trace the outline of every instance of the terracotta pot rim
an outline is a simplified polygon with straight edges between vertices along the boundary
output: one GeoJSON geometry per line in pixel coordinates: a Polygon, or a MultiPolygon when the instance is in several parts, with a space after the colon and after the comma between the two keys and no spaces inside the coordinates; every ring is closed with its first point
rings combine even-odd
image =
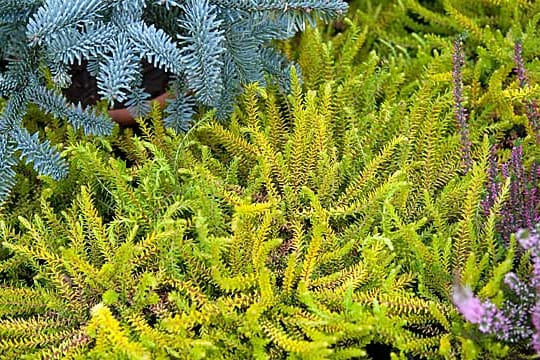
{"type": "MultiPolygon", "coordinates": [[[[112,120],[122,126],[128,126],[135,125],[136,121],[127,108],[123,108],[119,109],[111,109],[107,111],[112,120]]],[[[168,93],[166,92],[148,101],[148,103],[157,102],[162,108],[165,106],[166,100],[168,97],[168,93]]]]}

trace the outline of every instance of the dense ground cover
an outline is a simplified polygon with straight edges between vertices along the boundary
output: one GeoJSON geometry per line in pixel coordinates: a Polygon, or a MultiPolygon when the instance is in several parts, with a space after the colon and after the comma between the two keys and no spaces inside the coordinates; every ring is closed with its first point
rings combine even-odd
{"type": "Polygon", "coordinates": [[[71,171],[60,181],[37,175],[30,166],[18,164],[15,186],[0,213],[0,354],[1,358],[190,359],[358,359],[506,359],[531,358],[540,353],[540,164],[540,118],[535,100],[540,96],[537,28],[540,6],[538,1],[386,1],[350,1],[347,17],[328,25],[320,24],[274,45],[300,66],[288,68],[287,86],[273,82],[247,84],[226,121],[201,108],[187,133],[163,127],[164,112],[156,106],[133,128],[116,129],[109,137],[89,137],[31,107],[24,127],[59,148],[71,171]]]}

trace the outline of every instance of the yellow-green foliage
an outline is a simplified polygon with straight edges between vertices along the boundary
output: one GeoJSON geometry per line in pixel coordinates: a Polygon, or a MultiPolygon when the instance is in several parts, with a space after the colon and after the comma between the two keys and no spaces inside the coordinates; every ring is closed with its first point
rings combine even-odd
{"type": "Polygon", "coordinates": [[[228,124],[219,123],[210,112],[186,135],[164,130],[161,111],[154,107],[147,122],[140,120],[139,135],[125,133],[106,140],[80,140],[68,130],[64,153],[70,161],[73,177],[65,186],[32,188],[40,196],[29,198],[28,210],[9,212],[0,217],[0,358],[67,359],[336,359],[369,358],[368,344],[387,344],[395,358],[461,359],[517,357],[519,353],[480,334],[460,317],[451,302],[451,285],[458,280],[499,304],[504,299],[500,281],[514,262],[514,248],[504,249],[498,243],[494,224],[509,187],[505,183],[498,202],[487,217],[480,214],[490,141],[502,140],[507,130],[522,123],[529,128],[525,144],[535,143],[525,115],[515,110],[526,99],[538,96],[538,88],[520,89],[511,69],[513,40],[523,37],[526,61],[532,70],[537,19],[522,15],[537,8],[536,2],[484,1],[470,5],[455,1],[405,1],[353,2],[354,13],[340,25],[342,32],[334,35],[334,27],[310,29],[299,37],[295,56],[302,67],[303,86],[293,68],[290,94],[249,84],[228,124]],[[452,35],[465,30],[469,31],[468,62],[464,68],[465,92],[470,113],[473,166],[467,174],[462,173],[452,97],[452,35]],[[113,147],[122,150],[127,161],[112,154],[113,147]],[[501,16],[500,29],[494,29],[493,16],[501,16]]]}
{"type": "MultiPolygon", "coordinates": [[[[419,296],[394,300],[385,293],[386,287],[379,284],[365,293],[352,297],[358,304],[383,303],[395,323],[411,310],[415,316],[407,320],[408,325],[430,336],[422,337],[400,329],[399,336],[391,342],[398,350],[431,358],[438,356],[451,359],[459,357],[460,342],[467,340],[450,323],[459,319],[450,302],[450,290],[456,273],[461,273],[472,285],[481,286],[481,274],[490,275],[500,258],[494,235],[493,221],[485,228],[478,225],[478,213],[486,170],[488,143],[484,140],[476,150],[476,164],[467,176],[460,175],[458,142],[453,123],[452,105],[444,88],[427,77],[421,81],[410,99],[395,101],[398,94],[391,94],[393,102],[385,101],[384,88],[379,88],[382,105],[367,115],[364,107],[351,104],[343,112],[338,94],[340,85],[328,83],[317,92],[309,91],[303,96],[298,86],[286,100],[254,86],[248,88],[232,125],[226,128],[214,121],[200,126],[199,133],[214,148],[224,147],[225,151],[216,150],[219,155],[234,154],[226,159],[233,164],[239,163],[249,170],[245,192],[254,200],[261,199],[267,204],[279,204],[287,223],[280,227],[297,229],[290,221],[301,223],[321,209],[332,226],[332,237],[312,243],[306,249],[306,256],[328,252],[320,259],[325,265],[328,260],[331,269],[339,269],[341,255],[347,266],[358,266],[345,260],[357,246],[358,238],[381,243],[396,251],[398,264],[408,283],[417,283],[419,296]],[[288,110],[288,116],[276,119],[277,103],[288,110]],[[318,202],[306,209],[306,202],[315,198],[318,202]],[[444,350],[447,342],[452,350],[444,350]]],[[[499,356],[505,352],[489,342],[485,345],[491,352],[491,356],[499,356]]],[[[299,271],[302,280],[306,271],[310,273],[316,260],[311,260],[299,271]]],[[[285,269],[285,285],[290,286],[289,274],[294,273],[288,265],[285,269]]],[[[384,264],[379,276],[392,271],[384,264]]],[[[344,295],[334,295],[327,300],[339,301],[344,295]]],[[[342,274],[329,275],[332,279],[343,278],[342,274]]],[[[386,77],[385,71],[381,70],[376,76],[386,77]]],[[[393,338],[390,332],[380,338],[393,338]]],[[[361,75],[368,84],[372,79],[361,75]]]]}
{"type": "MultiPolygon", "coordinates": [[[[353,22],[346,21],[350,29],[330,40],[319,30],[309,30],[299,38],[299,62],[303,65],[306,93],[300,102],[301,92],[298,87],[284,104],[270,91],[252,88],[241,105],[245,111],[235,117],[228,129],[214,122],[204,126],[201,132],[215,150],[224,147],[242,166],[259,171],[265,178],[255,183],[251,176],[247,183],[259,186],[266,197],[286,206],[287,218],[294,218],[301,202],[302,186],[308,186],[330,210],[330,217],[338,230],[342,226],[346,234],[360,235],[370,226],[398,230],[399,236],[392,241],[402,267],[415,275],[420,295],[451,307],[450,293],[453,282],[462,281],[488,297],[501,299],[501,278],[511,263],[512,253],[505,254],[497,240],[495,224],[500,205],[495,206],[487,219],[480,216],[480,201],[483,196],[489,148],[488,134],[493,134],[491,141],[498,141],[514,120],[494,119],[491,115],[494,110],[509,109],[522,97],[504,95],[520,91],[498,89],[499,102],[470,101],[472,114],[470,120],[475,163],[471,172],[465,175],[460,172],[458,143],[451,90],[451,39],[430,39],[420,42],[415,59],[404,54],[382,60],[377,55],[361,50],[367,32],[353,22]],[[290,113],[280,126],[275,123],[276,103],[290,113]],[[377,203],[383,204],[382,213],[374,219],[372,211],[377,203]],[[432,50],[436,43],[443,51],[432,50]],[[282,128],[289,133],[284,139],[282,128]]],[[[509,349],[490,342],[487,338],[473,340],[455,312],[433,315],[442,327],[438,355],[445,358],[506,357],[509,349]]],[[[479,100],[493,89],[474,88],[484,74],[475,69],[478,79],[467,91],[479,100]]],[[[512,112],[508,115],[518,122],[525,118],[512,112]]],[[[531,128],[525,142],[535,144],[531,128]]],[[[503,187],[499,201],[503,202],[507,188],[503,187]]],[[[513,42],[506,42],[506,49],[511,54],[513,42]]],[[[513,89],[517,89],[517,81],[511,73],[513,89]]],[[[422,356],[436,356],[426,350],[422,356]]],[[[262,191],[253,190],[254,199],[262,191]]],[[[505,63],[513,61],[509,55],[505,63]]],[[[496,78],[497,72],[489,76],[496,78]]]]}
{"type": "MultiPolygon", "coordinates": [[[[303,97],[300,90],[294,87],[291,94],[282,106],[288,108],[288,116],[276,117],[277,94],[253,86],[247,89],[245,97],[241,103],[243,111],[237,112],[232,125],[226,128],[215,122],[202,125],[199,130],[200,136],[212,146],[222,145],[228,153],[236,156],[229,159],[233,165],[238,162],[249,169],[248,180],[244,193],[254,200],[264,200],[265,206],[278,205],[283,218],[276,228],[300,233],[302,223],[308,221],[313,233],[311,240],[301,247],[296,235],[278,248],[277,270],[283,269],[285,290],[297,283],[303,287],[313,284],[325,284],[329,281],[342,283],[340,291],[324,289],[315,292],[312,299],[335,311],[344,311],[337,307],[346,295],[347,285],[367,283],[366,292],[351,292],[352,299],[359,305],[370,305],[374,302],[388,308],[384,311],[397,324],[408,318],[408,324],[420,327],[437,321],[431,314],[433,304],[413,295],[405,288],[416,278],[412,272],[394,269],[385,260],[367,267],[357,264],[357,257],[380,253],[387,249],[402,248],[407,241],[405,228],[414,233],[420,222],[394,227],[392,213],[396,207],[403,207],[409,190],[405,173],[395,167],[408,141],[406,137],[397,134],[386,143],[371,142],[369,132],[362,134],[351,125],[355,118],[340,118],[338,110],[334,111],[333,89],[329,84],[320,95],[310,91],[303,97]],[[299,247],[305,249],[303,265],[296,268],[283,255],[291,252],[295,259],[302,259],[299,247]],[[386,287],[399,288],[395,283],[375,280],[387,273],[405,289],[394,292],[386,287]],[[347,129],[342,137],[334,135],[334,129],[341,127],[347,129]],[[317,214],[324,217],[323,228],[312,217],[317,214]],[[378,245],[375,253],[365,247],[378,245]],[[323,277],[318,280],[311,279],[314,275],[323,277]],[[253,149],[248,153],[243,152],[247,148],[253,149]],[[274,129],[280,129],[278,137],[274,129]],[[340,151],[340,142],[345,143],[340,151]]],[[[426,338],[402,329],[397,333],[383,328],[378,343],[393,338],[392,344],[399,349],[408,352],[433,356],[440,340],[440,333],[426,338]]],[[[238,259],[244,259],[252,250],[245,246],[247,240],[239,240],[241,245],[236,246],[246,253],[238,259]]],[[[445,313],[447,308],[436,310],[445,313]]],[[[238,206],[244,206],[238,198],[238,206]]]]}
{"type": "MultiPolygon", "coordinates": [[[[143,125],[143,135],[124,143],[124,149],[132,149],[133,167],[107,154],[107,142],[72,144],[68,149],[74,167],[87,179],[69,210],[57,215],[47,202],[48,191],[42,194],[42,212],[28,219],[19,218],[24,230],[16,231],[2,222],[2,243],[12,256],[2,263],[2,271],[15,267],[28,269],[29,281],[10,284],[1,288],[1,355],[7,359],[23,356],[62,358],[144,358],[282,358],[289,354],[298,358],[337,358],[364,357],[367,343],[388,343],[401,352],[435,357],[444,331],[434,329],[444,323],[450,307],[414,294],[415,273],[397,265],[396,248],[406,240],[403,228],[393,226],[387,211],[403,206],[407,189],[406,174],[388,165],[400,157],[407,139],[400,134],[361,157],[362,135],[346,126],[345,142],[340,151],[333,134],[332,87],[320,96],[311,91],[304,97],[297,84],[286,101],[273,91],[251,86],[228,129],[209,119],[196,131],[203,144],[192,137],[166,134],[158,124],[155,133],[143,125]],[[206,144],[217,147],[222,139],[225,150],[214,154],[206,144]],[[277,105],[288,107],[285,115],[277,105]]],[[[405,225],[413,231],[421,223],[405,225]]],[[[154,109],[154,119],[161,115],[154,109]]]]}
{"type": "MultiPolygon", "coordinates": [[[[301,37],[296,52],[289,53],[301,63],[306,87],[314,90],[322,80],[331,80],[341,84],[350,97],[369,95],[367,105],[368,109],[377,103],[377,94],[365,91],[375,83],[361,81],[362,91],[356,91],[352,78],[361,79],[360,75],[370,71],[369,63],[374,71],[387,62],[392,63],[397,58],[406,59],[408,64],[393,73],[394,83],[388,83],[387,91],[405,90],[415,86],[420,75],[428,73],[433,81],[449,85],[452,79],[451,55],[452,43],[459,34],[466,34],[465,49],[466,62],[464,67],[465,107],[470,111],[470,122],[484,125],[499,143],[508,135],[525,127],[529,142],[535,138],[533,125],[525,114],[524,101],[540,98],[540,89],[538,85],[540,66],[537,56],[539,50],[538,29],[540,4],[536,1],[487,1],[439,0],[433,1],[411,0],[398,1],[386,0],[382,1],[350,1],[350,18],[338,25],[341,32],[336,33],[336,25],[307,30],[301,37]],[[521,89],[514,71],[514,45],[519,39],[523,44],[523,56],[531,85],[521,89]]],[[[377,78],[379,84],[384,80],[377,78]]]]}

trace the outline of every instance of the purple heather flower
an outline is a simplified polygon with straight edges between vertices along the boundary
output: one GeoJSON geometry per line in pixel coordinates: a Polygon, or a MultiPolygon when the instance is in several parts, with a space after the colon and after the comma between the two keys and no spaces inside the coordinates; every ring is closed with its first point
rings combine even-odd
{"type": "Polygon", "coordinates": [[[516,237],[520,245],[526,250],[531,250],[534,257],[538,257],[539,253],[540,239],[540,235],[536,231],[532,231],[527,229],[521,229],[516,232],[516,237]]]}
{"type": "Polygon", "coordinates": [[[531,292],[528,286],[513,272],[510,272],[505,275],[504,279],[504,283],[521,299],[530,303],[534,300],[535,296],[534,292],[531,292]]]}
{"type": "Polygon", "coordinates": [[[506,341],[518,340],[512,336],[514,332],[512,318],[509,317],[494,304],[487,300],[482,303],[483,311],[483,315],[479,324],[479,330],[485,333],[495,334],[500,339],[506,341]]]}
{"type": "Polygon", "coordinates": [[[463,37],[459,36],[454,42],[453,51],[453,69],[452,71],[453,87],[454,111],[457,122],[457,127],[459,132],[462,155],[462,165],[465,171],[468,172],[472,165],[471,149],[472,145],[469,135],[468,118],[467,111],[464,106],[463,86],[462,75],[462,68],[465,63],[463,45],[463,37]]]}
{"type": "Polygon", "coordinates": [[[518,78],[520,87],[525,87],[529,85],[527,76],[522,55],[522,42],[519,40],[515,42],[514,49],[514,62],[516,66],[515,70],[518,78]]]}
{"type": "Polygon", "coordinates": [[[475,297],[471,289],[467,287],[463,287],[458,285],[453,286],[452,298],[453,302],[457,308],[460,313],[464,316],[466,320],[474,324],[478,324],[480,323],[485,312],[483,305],[479,299],[475,297]]]}
{"type": "MultiPolygon", "coordinates": [[[[522,53],[522,45],[521,41],[516,41],[514,48],[514,55],[515,71],[518,78],[520,87],[523,88],[529,86],[529,81],[524,64],[522,53]]],[[[540,143],[540,116],[536,100],[526,100],[525,103],[526,114],[536,136],[537,143],[540,143]]]]}
{"type": "Polygon", "coordinates": [[[515,304],[508,301],[503,305],[502,309],[499,308],[489,300],[482,301],[474,295],[469,288],[458,286],[454,286],[453,297],[453,301],[458,310],[469,323],[477,324],[480,331],[487,334],[492,334],[500,340],[514,343],[523,340],[530,339],[533,334],[529,321],[531,305],[527,302],[515,304]]]}

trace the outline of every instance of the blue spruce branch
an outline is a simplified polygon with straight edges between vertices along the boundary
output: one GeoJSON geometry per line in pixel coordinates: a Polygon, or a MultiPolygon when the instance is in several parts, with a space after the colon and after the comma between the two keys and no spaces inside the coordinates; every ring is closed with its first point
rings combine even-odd
{"type": "Polygon", "coordinates": [[[39,174],[49,176],[55,180],[59,180],[67,175],[68,166],[65,160],[61,158],[58,152],[51,147],[51,146],[48,140],[41,142],[38,137],[38,133],[31,134],[25,129],[21,129],[15,133],[17,145],[16,150],[21,152],[21,157],[25,159],[27,163],[32,163],[34,168],[38,171],[39,174]]]}
{"type": "Polygon", "coordinates": [[[177,36],[181,40],[182,50],[182,60],[187,72],[187,82],[190,87],[195,90],[197,98],[204,104],[214,106],[219,98],[220,91],[222,87],[221,80],[221,68],[223,64],[221,59],[221,55],[225,50],[223,44],[224,40],[223,31],[219,29],[221,22],[217,17],[215,8],[206,0],[188,0],[182,5],[185,12],[185,17],[179,21],[182,28],[186,29],[186,36],[177,36]]]}

